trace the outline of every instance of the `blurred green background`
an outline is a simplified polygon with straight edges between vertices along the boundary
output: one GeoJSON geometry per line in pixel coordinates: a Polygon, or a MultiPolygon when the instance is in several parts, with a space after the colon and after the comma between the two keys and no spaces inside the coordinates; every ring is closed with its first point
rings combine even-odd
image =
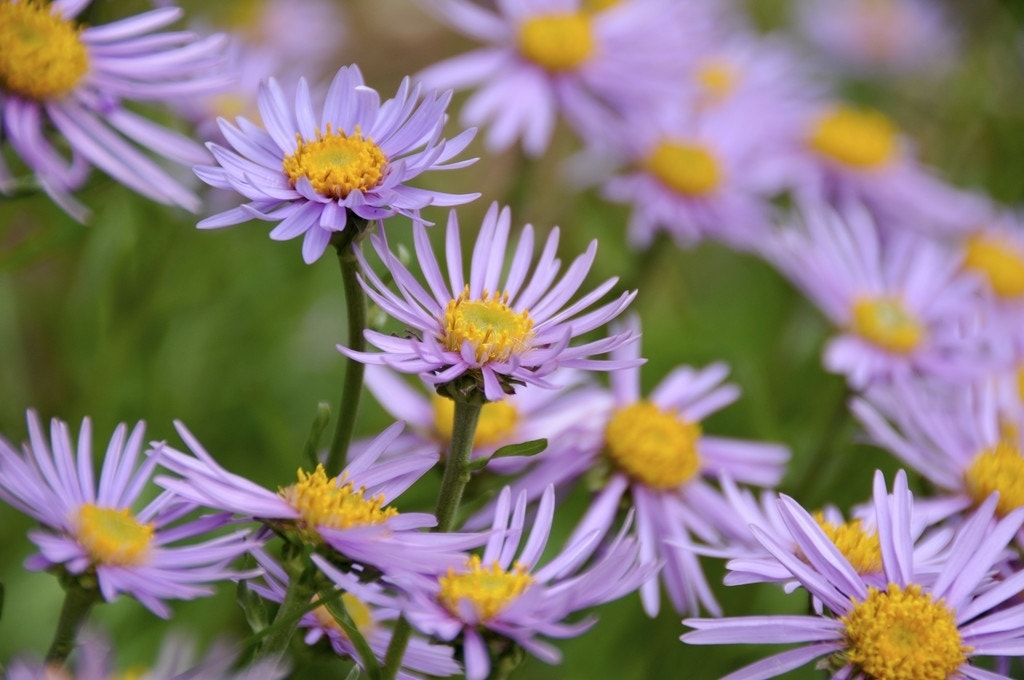
{"type": "MultiPolygon", "coordinates": [[[[267,239],[268,224],[256,222],[214,232],[196,231],[192,215],[150,203],[97,175],[80,197],[96,211],[90,226],[75,224],[42,196],[0,200],[0,432],[13,444],[24,440],[26,408],[76,424],[86,415],[94,419],[95,447],[101,451],[117,422],[146,420],[149,438],[177,440],[171,421],[181,419],[225,466],[272,488],[292,478],[318,401],[338,402],[343,365],[334,345],[345,340],[344,303],[336,264],[330,255],[310,267],[301,261],[299,241],[278,244],[267,239]]],[[[644,321],[644,384],[651,387],[673,366],[725,360],[743,391],[742,400],[706,422],[706,432],[785,442],[794,449],[794,460],[782,488],[810,507],[830,501],[844,507],[867,497],[874,468],[895,469],[888,455],[856,442],[856,428],[843,411],[844,383],[819,369],[820,350],[830,330],[821,316],[764,263],[711,244],[686,252],[666,243],[640,261],[623,246],[626,209],[604,205],[595,195],[573,193],[562,178],[560,161],[577,148],[570,133],[559,135],[550,155],[517,180],[524,164],[516,153],[490,156],[476,143],[469,152],[482,158],[474,168],[425,179],[424,184],[456,191],[483,191],[483,198],[459,210],[462,225],[475,225],[490,202],[515,197],[514,223],[531,222],[542,230],[561,224],[563,260],[581,252],[592,237],[601,241],[593,282],[615,274],[641,289],[634,307],[644,321]]],[[[840,86],[850,99],[878,106],[913,135],[923,159],[959,186],[980,189],[1011,205],[1024,198],[1024,85],[1021,56],[1024,3],[977,0],[946,3],[961,40],[958,62],[941,78],[849,81],[840,86]]],[[[556,668],[528,659],[516,678],[715,678],[766,652],[750,647],[687,647],[680,643],[680,617],[667,609],[653,622],[644,617],[636,596],[599,609],[600,622],[587,636],[559,643],[566,660],[556,668]]],[[[410,0],[354,0],[340,3],[349,24],[338,46],[337,64],[359,63],[370,85],[389,97],[402,76],[473,46],[427,18],[410,0]]],[[[63,593],[51,575],[26,572],[19,566],[32,549],[24,534],[33,523],[5,506],[0,508],[0,578],[7,592],[0,627],[0,662],[28,649],[41,655],[51,637],[63,593]]],[[[93,621],[112,632],[121,664],[147,663],[167,631],[188,628],[204,639],[223,633],[245,634],[244,622],[227,585],[212,599],[174,604],[175,619],[164,623],[127,598],[97,608],[93,621]]],[[[807,602],[769,587],[717,588],[726,614],[803,612],[807,602]]],[[[754,22],[767,30],[786,26],[786,2],[754,0],[747,5],[754,22]]],[[[360,434],[372,435],[389,422],[368,396],[359,423],[360,434]]],[[[96,24],[122,15],[143,4],[99,0],[93,9],[96,24]]],[[[568,532],[586,503],[578,493],[559,514],[561,536],[568,532]]],[[[433,505],[429,489],[404,500],[398,507],[433,505]]],[[[713,583],[720,581],[721,563],[705,561],[713,583]]],[[[198,2],[186,6],[194,17],[208,11],[198,2]]],[[[789,677],[820,677],[808,668],[789,677]]],[[[427,217],[442,221],[445,213],[435,209],[427,217]]],[[[313,677],[312,665],[295,677],[313,677]]]]}

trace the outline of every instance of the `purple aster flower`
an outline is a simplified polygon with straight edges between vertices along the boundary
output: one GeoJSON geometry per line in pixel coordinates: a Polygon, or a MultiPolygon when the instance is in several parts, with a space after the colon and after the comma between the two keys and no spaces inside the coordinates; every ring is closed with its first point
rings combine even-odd
{"type": "Polygon", "coordinates": [[[185,522],[178,522],[196,507],[167,491],[138,511],[133,509],[156,467],[156,460],[138,461],[144,434],[144,423],[138,423],[129,434],[124,424],[116,429],[107,448],[98,484],[94,483],[91,421],[84,419],[75,448],[68,426],[55,418],[51,423],[49,444],[37,415],[30,410],[27,417],[30,438],[21,453],[0,437],[0,499],[44,525],[28,534],[40,550],[24,564],[29,570],[42,570],[60,566],[72,574],[95,573],[100,593],[108,602],[122,592],[136,599],[159,616],[166,618],[171,614],[163,599],[191,599],[212,593],[210,584],[238,576],[228,565],[251,547],[244,539],[248,531],[240,531],[193,543],[182,543],[222,527],[229,519],[226,515],[208,516],[185,522]]]}
{"type": "Polygon", "coordinates": [[[863,578],[805,510],[787,496],[780,497],[781,510],[792,539],[784,545],[755,527],[754,531],[762,545],[826,608],[818,615],[756,616],[683,620],[693,630],[681,637],[688,644],[803,644],[750,665],[727,676],[722,680],[758,680],[775,677],[820,658],[834,680],[857,678],[914,678],[918,680],[1009,680],[1006,676],[974,666],[973,659],[980,656],[1024,656],[1024,604],[1015,601],[1024,585],[1024,572],[1018,572],[1002,580],[992,580],[991,571],[1003,561],[1007,545],[1024,521],[1023,508],[994,523],[996,497],[988,498],[957,532],[940,573],[924,582],[919,579],[911,530],[913,499],[902,471],[896,475],[893,494],[889,496],[881,472],[875,475],[874,500],[883,569],[888,583],[879,589],[863,578]]]}
{"type": "Polygon", "coordinates": [[[390,250],[383,234],[372,237],[376,252],[394,278],[400,294],[394,294],[359,254],[363,272],[361,282],[369,297],[388,314],[408,326],[411,332],[403,338],[367,330],[364,337],[382,353],[365,353],[337,347],[345,355],[369,364],[384,364],[404,373],[419,373],[429,384],[444,385],[469,374],[474,388],[481,388],[488,401],[501,400],[518,383],[553,388],[547,378],[558,366],[591,370],[611,370],[640,363],[638,356],[627,360],[600,360],[591,358],[638,339],[629,330],[601,340],[570,346],[572,339],[595,330],[617,316],[635,298],[635,290],[590,311],[584,312],[616,284],[617,278],[609,279],[573,303],[566,305],[583,283],[596,254],[597,240],[592,241],[586,253],[575,260],[556,283],[561,263],[556,257],[559,229],[552,230],[532,271],[534,233],[530,224],[524,227],[507,273],[502,279],[511,221],[510,210],[493,203],[486,214],[474,248],[468,282],[463,273],[459,225],[453,210],[448,220],[446,242],[448,281],[444,279],[423,225],[414,225],[415,250],[427,287],[420,283],[390,250]]]}
{"type": "MultiPolygon", "coordinates": [[[[98,167],[120,183],[153,200],[198,211],[199,200],[136,146],[189,166],[210,160],[205,150],[185,136],[165,128],[123,107],[122,101],[170,101],[215,91],[228,84],[218,73],[226,40],[222,34],[201,40],[190,32],[156,32],[182,17],[182,11],[171,6],[100,26],[80,25],[74,18],[90,5],[90,0],[57,0],[49,4],[38,0],[0,2],[0,116],[0,131],[49,196],[68,213],[82,222],[89,212],[70,195],[84,183],[90,166],[98,167]],[[69,158],[47,139],[46,131],[51,124],[68,144],[69,158]]],[[[13,178],[0,159],[0,193],[5,193],[13,178]]]]}
{"type": "Polygon", "coordinates": [[[581,130],[602,126],[611,109],[620,110],[627,105],[640,106],[655,101],[679,79],[681,56],[686,51],[688,33],[675,30],[687,24],[678,14],[691,15],[681,4],[659,0],[628,0],[600,10],[588,9],[582,0],[500,0],[494,13],[464,0],[435,0],[420,4],[456,29],[488,46],[431,66],[417,76],[430,87],[460,89],[479,86],[466,102],[461,115],[468,125],[490,124],[485,144],[492,151],[505,150],[521,138],[524,151],[531,156],[540,156],[548,146],[560,113],[581,130]]]}
{"type": "MultiPolygon", "coordinates": [[[[378,582],[363,582],[354,574],[342,572],[320,556],[314,555],[312,559],[337,589],[344,591],[340,598],[350,618],[371,649],[378,662],[382,663],[392,636],[392,624],[398,618],[405,600],[378,582]]],[[[461,668],[453,658],[453,647],[432,643],[415,635],[409,642],[396,678],[403,680],[413,680],[427,676],[445,677],[458,674],[461,668]]],[[[305,630],[304,641],[311,646],[324,639],[338,655],[352,658],[364,669],[365,664],[356,647],[326,608],[321,606],[301,616],[299,626],[305,630]]],[[[262,551],[254,551],[254,556],[264,571],[261,581],[251,581],[251,589],[266,599],[276,602],[283,602],[288,586],[288,576],[284,569],[262,551]]]]}
{"type": "Polygon", "coordinates": [[[487,640],[495,635],[515,643],[546,663],[559,663],[561,653],[538,636],[561,638],[577,636],[596,623],[592,616],[570,624],[564,620],[577,611],[608,602],[633,591],[655,573],[656,565],[642,561],[637,541],[622,534],[600,551],[604,528],[581,524],[577,531],[578,538],[541,568],[538,564],[549,537],[555,506],[553,487],[547,488],[541,497],[534,524],[524,545],[520,545],[525,534],[526,494],[519,495],[513,509],[510,490],[506,487],[500,495],[490,537],[482,555],[472,555],[463,564],[438,573],[435,579],[418,578],[400,583],[411,598],[404,613],[415,627],[442,640],[461,639],[467,679],[480,680],[489,676],[490,662],[487,640]],[[579,568],[590,560],[585,570],[579,568]]]}
{"type": "Polygon", "coordinates": [[[463,549],[479,545],[486,537],[463,534],[428,535],[417,530],[437,524],[434,516],[426,513],[401,513],[389,504],[436,463],[439,455],[420,448],[395,459],[380,460],[386,450],[399,436],[403,424],[396,423],[383,432],[367,447],[352,457],[350,463],[339,476],[328,478],[321,464],[311,473],[299,469],[297,482],[281,488],[275,493],[221,467],[181,422],[175,422],[178,432],[194,455],[188,455],[162,443],[150,452],[154,460],[181,477],[159,476],[156,483],[196,503],[264,522],[300,541],[327,545],[356,563],[373,566],[388,574],[405,570],[418,571],[447,566],[463,549]]]}
{"type": "Polygon", "coordinates": [[[854,390],[915,375],[935,377],[951,383],[964,382],[995,366],[992,351],[981,320],[977,280],[961,275],[958,257],[942,244],[917,234],[900,231],[882,236],[871,214],[861,206],[850,204],[837,213],[820,206],[804,206],[802,224],[786,231],[770,244],[768,256],[828,317],[841,333],[827,344],[823,363],[829,371],[844,374],[854,390]]]}
{"type": "Polygon", "coordinates": [[[207,144],[220,166],[197,166],[197,175],[211,186],[233,190],[250,202],[200,221],[198,228],[221,228],[255,218],[280,223],[269,233],[273,240],[288,240],[303,235],[303,259],[310,264],[326,251],[332,235],[345,229],[350,216],[378,222],[397,213],[419,221],[419,210],[429,205],[453,206],[470,201],[480,194],[452,194],[409,186],[405,183],[428,171],[465,167],[476,160],[447,163],[467,147],[476,130],[466,130],[448,142],[441,138],[450,94],[428,94],[420,101],[420,86],[411,87],[408,78],[403,80],[394,98],[381,103],[377,91],[365,86],[361,72],[355,65],[339,69],[329,89],[320,115],[315,112],[307,81],[300,78],[293,104],[273,78],[260,87],[258,105],[266,130],[243,117],[236,118],[237,126],[220,119],[221,130],[233,150],[214,143],[207,144]]]}

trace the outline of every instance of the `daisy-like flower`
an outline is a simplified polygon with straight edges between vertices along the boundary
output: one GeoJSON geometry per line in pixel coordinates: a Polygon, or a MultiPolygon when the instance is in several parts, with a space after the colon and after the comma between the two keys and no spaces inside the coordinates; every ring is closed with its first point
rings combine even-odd
{"type": "Polygon", "coordinates": [[[915,233],[897,232],[882,237],[873,218],[862,206],[849,205],[838,213],[819,206],[804,206],[803,225],[788,230],[769,245],[768,255],[786,276],[818,306],[841,333],[827,344],[823,362],[828,370],[845,375],[854,389],[916,375],[937,377],[951,383],[961,383],[993,367],[992,352],[982,326],[976,279],[961,276],[959,259],[945,246],[915,233]]]}
{"type": "Polygon", "coordinates": [[[563,638],[579,635],[595,623],[592,616],[571,624],[564,620],[574,613],[624,596],[653,575],[657,565],[642,562],[636,541],[621,534],[600,552],[604,529],[583,525],[577,530],[579,537],[542,567],[537,564],[546,546],[553,519],[555,500],[552,486],[543,492],[530,535],[522,546],[527,499],[520,493],[513,508],[511,491],[506,487],[500,495],[490,537],[482,555],[475,555],[431,579],[418,578],[401,584],[411,598],[404,612],[415,628],[446,641],[461,639],[466,676],[470,680],[482,680],[489,675],[491,661],[487,641],[510,640],[546,663],[559,663],[560,652],[537,636],[563,638]],[[592,558],[585,570],[579,567],[592,558]]]}
{"type": "Polygon", "coordinates": [[[531,225],[525,225],[506,275],[502,278],[511,222],[510,211],[495,204],[489,208],[476,241],[468,280],[464,279],[459,226],[454,211],[449,216],[446,237],[448,281],[443,276],[423,225],[414,225],[415,251],[426,282],[425,288],[391,252],[383,235],[373,236],[374,248],[394,279],[400,294],[391,292],[358,251],[363,272],[362,284],[369,297],[386,313],[408,326],[411,334],[400,338],[367,329],[364,337],[382,353],[355,352],[339,345],[341,353],[367,364],[385,364],[403,373],[418,373],[431,385],[447,384],[469,374],[474,388],[481,388],[488,401],[497,401],[513,391],[517,383],[553,388],[547,378],[558,366],[594,370],[614,370],[641,362],[637,356],[628,360],[601,360],[591,358],[637,340],[636,334],[626,331],[604,339],[571,346],[572,339],[596,329],[617,316],[635,298],[635,291],[623,293],[620,297],[593,310],[583,312],[613,288],[618,278],[609,279],[573,303],[565,306],[582,285],[596,254],[597,240],[593,241],[584,255],[578,257],[556,283],[560,262],[556,257],[559,229],[552,230],[530,276],[534,235],[531,225]]]}
{"type": "MultiPolygon", "coordinates": [[[[393,623],[400,615],[404,599],[377,582],[364,583],[354,574],[342,572],[320,556],[315,554],[312,559],[328,579],[341,591],[340,600],[353,623],[363,637],[378,661],[382,663],[391,640],[393,623]]],[[[416,635],[410,639],[402,659],[402,665],[396,677],[402,680],[414,680],[423,676],[444,677],[458,674],[461,668],[453,658],[453,647],[432,643],[416,635]]],[[[367,666],[355,645],[325,606],[321,605],[302,616],[299,626],[305,630],[304,640],[309,646],[325,639],[337,654],[354,659],[363,669],[367,666]]],[[[288,586],[288,576],[284,569],[262,551],[258,550],[253,553],[264,572],[261,580],[249,582],[252,590],[266,599],[275,602],[283,602],[288,586]]]]}
{"type": "Polygon", "coordinates": [[[209,185],[238,192],[250,202],[199,221],[198,228],[220,228],[254,219],[279,222],[269,235],[276,241],[304,236],[302,254],[308,264],[318,259],[328,247],[332,234],[344,230],[351,217],[378,222],[397,213],[418,221],[419,210],[429,205],[454,206],[475,199],[480,194],[453,194],[407,186],[407,182],[428,171],[465,167],[476,159],[448,163],[468,145],[476,130],[465,130],[450,141],[442,138],[450,94],[420,96],[420,86],[411,87],[408,78],[403,80],[394,98],[381,103],[378,93],[364,84],[361,72],[355,65],[341,68],[332,81],[320,114],[315,112],[308,84],[300,78],[293,104],[287,100],[280,85],[272,78],[260,87],[258,104],[264,128],[241,116],[235,124],[219,119],[220,127],[232,150],[212,142],[208,145],[220,166],[198,166],[195,173],[209,185]]]}
{"type": "Polygon", "coordinates": [[[936,680],[1009,680],[1006,676],[974,666],[973,659],[982,656],[1024,656],[1024,605],[1015,600],[1024,584],[1024,571],[993,582],[991,571],[1003,561],[1008,543],[1024,521],[1024,508],[993,524],[997,497],[989,498],[957,532],[940,573],[924,582],[919,578],[911,532],[913,500],[902,471],[896,475],[893,495],[888,495],[882,473],[875,473],[874,502],[886,586],[879,588],[866,581],[826,535],[814,518],[789,497],[780,497],[781,512],[790,531],[790,541],[785,546],[757,528],[752,529],[762,544],[825,608],[820,615],[757,616],[683,620],[693,630],[681,637],[688,644],[804,644],[733,672],[722,680],[758,680],[775,677],[820,658],[834,680],[854,678],[936,680]]]}
{"type": "MultiPolygon", "coordinates": [[[[189,32],[156,32],[182,17],[182,11],[170,6],[100,26],[86,26],[74,20],[92,0],[4,0],[0,7],[0,132],[50,197],[67,212],[81,222],[89,213],[71,194],[84,183],[90,166],[95,166],[129,188],[153,200],[198,211],[200,201],[137,146],[186,165],[208,162],[209,156],[200,145],[127,109],[122,101],[173,101],[222,89],[228,82],[218,74],[226,39],[222,34],[201,39],[189,32]],[[51,124],[66,142],[70,158],[46,137],[51,124]]],[[[0,159],[0,193],[12,182],[11,174],[0,159]]]]}
{"type": "Polygon", "coordinates": [[[28,569],[39,570],[62,567],[72,574],[94,573],[101,596],[108,601],[124,592],[164,619],[171,613],[164,599],[191,599],[212,593],[211,584],[238,576],[228,565],[252,546],[244,540],[248,531],[240,531],[193,543],[184,542],[210,533],[228,523],[227,515],[207,516],[184,522],[179,521],[196,507],[170,492],[163,493],[139,511],[133,510],[155,469],[156,460],[147,460],[137,465],[144,435],[144,424],[138,423],[129,434],[123,423],[115,430],[106,452],[98,483],[94,482],[91,421],[84,419],[76,448],[67,424],[55,419],[51,423],[49,443],[36,413],[28,412],[29,441],[21,453],[0,437],[0,498],[43,525],[28,534],[40,551],[25,562],[28,569]]]}
{"type": "Polygon", "coordinates": [[[430,87],[459,89],[480,86],[463,107],[462,118],[469,125],[489,125],[485,143],[491,151],[505,150],[520,139],[527,155],[539,156],[548,148],[559,114],[563,114],[579,129],[599,128],[611,109],[621,110],[627,103],[638,106],[654,101],[678,79],[680,58],[687,44],[686,35],[674,30],[686,23],[677,16],[689,4],[649,0],[624,0],[599,9],[588,8],[585,0],[501,0],[493,13],[465,0],[435,0],[421,4],[455,29],[489,46],[441,62],[422,71],[417,77],[430,87]]]}
{"type": "Polygon", "coordinates": [[[423,570],[447,566],[458,555],[457,551],[478,545],[485,539],[474,535],[452,534],[430,536],[417,530],[437,524],[434,516],[426,513],[401,513],[389,504],[436,463],[439,455],[419,448],[394,459],[381,460],[383,454],[402,432],[402,424],[396,423],[380,434],[371,444],[354,456],[340,476],[328,478],[321,464],[311,473],[299,469],[297,481],[274,492],[222,468],[181,422],[175,422],[178,432],[194,455],[189,455],[161,443],[149,453],[164,467],[181,477],[159,476],[156,483],[196,503],[263,522],[298,541],[327,545],[352,562],[375,567],[386,573],[423,570]]]}
{"type": "Polygon", "coordinates": [[[980,227],[975,227],[964,234],[960,244],[964,269],[981,279],[999,308],[998,313],[1004,314],[1019,324],[1024,314],[1024,220],[1015,215],[1005,215],[980,227]]]}

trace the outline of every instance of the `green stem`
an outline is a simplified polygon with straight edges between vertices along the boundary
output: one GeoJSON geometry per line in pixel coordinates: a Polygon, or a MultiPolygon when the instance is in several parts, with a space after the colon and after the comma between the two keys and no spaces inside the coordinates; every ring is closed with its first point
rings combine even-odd
{"type": "Polygon", "coordinates": [[[70,579],[65,585],[65,597],[57,627],[50,647],[46,655],[46,663],[52,663],[63,664],[72,651],[79,631],[89,615],[93,606],[100,601],[99,591],[94,587],[85,586],[77,579],[70,579]]]}
{"type": "Polygon", "coordinates": [[[288,646],[302,616],[310,607],[310,603],[316,591],[316,585],[310,581],[316,574],[315,569],[307,568],[298,573],[290,573],[288,586],[284,597],[266,636],[260,645],[258,657],[273,658],[282,656],[288,646]]]}
{"type": "MultiPolygon", "coordinates": [[[[455,399],[452,436],[436,508],[437,523],[432,532],[447,532],[453,529],[464,490],[470,479],[469,463],[478,421],[483,403],[464,399],[455,399]]],[[[394,680],[400,667],[411,632],[411,626],[404,616],[397,621],[386,653],[383,680],[394,680]]]]}
{"type": "MultiPolygon", "coordinates": [[[[346,464],[348,448],[354,431],[363,384],[365,364],[351,358],[346,358],[346,367],[340,406],[335,429],[325,467],[328,476],[337,476],[346,464]]],[[[348,348],[354,351],[364,351],[366,345],[363,333],[367,325],[367,309],[366,296],[358,281],[358,261],[355,255],[355,243],[354,239],[338,246],[338,256],[342,277],[346,302],[348,326],[348,348]]]]}

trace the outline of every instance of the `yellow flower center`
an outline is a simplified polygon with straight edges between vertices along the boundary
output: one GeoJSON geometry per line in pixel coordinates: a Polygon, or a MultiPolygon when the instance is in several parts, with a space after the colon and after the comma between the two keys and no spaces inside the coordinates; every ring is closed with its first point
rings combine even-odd
{"type": "Polygon", "coordinates": [[[1022,401],[1024,401],[1024,365],[1017,369],[1017,386],[1019,395],[1022,401]]]}
{"type": "MultiPolygon", "coordinates": [[[[370,608],[356,596],[347,592],[342,594],[340,598],[349,617],[357,629],[362,633],[368,632],[374,622],[370,608]]],[[[332,629],[347,637],[344,631],[324,605],[320,605],[313,610],[313,614],[322,627],[332,629]]]]}
{"type": "Polygon", "coordinates": [[[468,284],[459,297],[449,302],[445,311],[443,343],[449,351],[460,351],[464,342],[468,341],[473,348],[477,362],[494,361],[505,361],[528,348],[533,336],[533,323],[528,311],[515,312],[508,305],[509,294],[496,292],[491,295],[485,290],[480,300],[470,300],[468,284]]]}
{"type": "Polygon", "coordinates": [[[118,509],[99,507],[92,504],[84,504],[78,511],[75,526],[76,538],[95,563],[107,565],[132,566],[144,563],[148,558],[154,534],[154,524],[141,524],[128,509],[118,509]]]}
{"type": "Polygon", "coordinates": [[[1024,457],[1019,449],[1007,442],[1001,442],[976,455],[964,473],[967,490],[977,503],[982,503],[992,492],[999,491],[997,511],[1002,516],[1019,507],[1024,506],[1024,457]]]}
{"type": "Polygon", "coordinates": [[[456,573],[453,568],[449,568],[447,575],[438,578],[440,586],[439,601],[454,614],[459,615],[459,603],[467,599],[473,606],[479,618],[485,621],[493,619],[506,608],[532,584],[533,578],[527,573],[527,567],[517,563],[511,572],[506,572],[495,561],[490,568],[482,566],[479,556],[474,555],[467,561],[465,573],[456,573]]]}
{"type": "Polygon", "coordinates": [[[666,489],[677,487],[689,480],[696,474],[701,464],[696,445],[702,433],[699,423],[690,423],[673,413],[660,410],[655,404],[645,401],[640,401],[615,412],[607,426],[605,433],[606,452],[613,463],[626,474],[651,488],[666,489]]]}
{"type": "Polygon", "coordinates": [[[358,128],[352,135],[333,131],[329,124],[326,134],[317,133],[317,139],[310,141],[297,135],[298,149],[283,160],[283,168],[293,186],[303,177],[308,179],[316,192],[323,196],[340,199],[347,197],[353,191],[367,191],[377,186],[382,179],[387,162],[385,155],[371,139],[364,139],[358,128]]]}
{"type": "Polygon", "coordinates": [[[395,508],[383,508],[385,502],[383,494],[367,499],[365,495],[365,488],[356,489],[351,482],[339,483],[339,477],[328,478],[322,464],[311,474],[299,469],[297,483],[281,489],[278,493],[300,513],[302,521],[310,528],[321,527],[339,529],[380,524],[399,513],[395,508]]]}
{"type": "Polygon", "coordinates": [[[858,574],[868,574],[881,573],[883,569],[879,538],[877,534],[870,534],[865,531],[860,520],[855,520],[838,525],[826,521],[821,513],[816,513],[815,518],[822,530],[848,561],[858,574]]]}
{"type": "Polygon", "coordinates": [[[586,13],[558,13],[529,18],[519,27],[518,48],[524,57],[551,72],[561,72],[574,70],[589,59],[595,51],[594,39],[589,18],[586,13]]]}
{"type": "Polygon", "coordinates": [[[28,99],[43,100],[62,97],[72,91],[88,70],[89,62],[86,48],[80,39],[81,28],[73,22],[63,20],[59,13],[51,13],[50,6],[35,0],[26,0],[16,3],[0,0],[0,87],[28,99]]]}
{"type": "MultiPolygon", "coordinates": [[[[519,414],[515,407],[507,401],[496,401],[483,404],[479,417],[473,445],[477,447],[497,444],[508,440],[518,424],[519,414]]],[[[454,406],[453,400],[434,395],[432,399],[435,417],[435,430],[444,443],[450,441],[453,428],[454,406]]]]}
{"type": "Polygon", "coordinates": [[[696,78],[708,100],[712,102],[719,102],[728,97],[734,90],[739,80],[739,74],[733,66],[723,60],[711,59],[701,65],[696,72],[696,78]]]}
{"type": "Polygon", "coordinates": [[[696,197],[706,196],[719,187],[722,181],[722,172],[719,164],[714,155],[702,146],[666,141],[662,141],[644,162],[644,168],[670,189],[685,196],[696,197]]]}
{"type": "Polygon", "coordinates": [[[953,613],[942,601],[935,602],[914,583],[905,589],[891,583],[884,592],[870,587],[867,599],[856,604],[848,616],[843,617],[848,645],[846,656],[848,662],[856,666],[865,676],[874,680],[948,680],[964,661],[971,648],[964,646],[953,613]]]}
{"type": "Polygon", "coordinates": [[[920,323],[903,304],[899,299],[891,297],[880,297],[876,298],[864,297],[854,301],[852,327],[855,332],[876,345],[893,352],[902,353],[909,353],[918,347],[924,338],[925,330],[920,323]]]}
{"type": "Polygon", "coordinates": [[[585,12],[594,13],[598,13],[616,6],[620,4],[623,0],[582,0],[582,7],[585,12]]]}
{"type": "Polygon", "coordinates": [[[1005,240],[977,235],[967,239],[964,266],[985,276],[996,294],[1005,297],[1016,297],[1024,295],[1024,255],[1005,240]]]}
{"type": "Polygon", "coordinates": [[[814,150],[840,163],[860,169],[874,169],[886,165],[896,153],[897,147],[896,129],[889,119],[876,111],[860,110],[839,106],[819,118],[811,131],[809,142],[814,150]]]}

